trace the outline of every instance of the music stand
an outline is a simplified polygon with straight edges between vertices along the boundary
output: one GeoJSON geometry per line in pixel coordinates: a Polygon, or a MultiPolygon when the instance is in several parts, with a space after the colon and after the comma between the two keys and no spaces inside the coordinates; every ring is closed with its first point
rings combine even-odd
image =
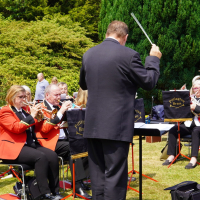
{"type": "MultiPolygon", "coordinates": [[[[135,117],[134,122],[137,123],[145,122],[145,114],[144,103],[143,98],[139,98],[141,99],[135,99],[135,108],[134,113],[135,111],[135,117]]],[[[136,171],[134,168],[134,163],[133,146],[135,144],[131,143],[132,151],[132,170],[127,173],[130,174],[131,174],[130,179],[127,186],[127,189],[130,189],[138,193],[139,193],[139,191],[131,187],[130,186],[131,181],[133,174],[138,173],[136,174],[140,174],[140,172],[136,171]]],[[[141,175],[156,182],[158,182],[158,181],[150,177],[143,174],[141,175]]]]}
{"type": "MultiPolygon", "coordinates": [[[[165,122],[177,122],[178,126],[178,131],[177,129],[178,134],[178,138],[179,146],[178,153],[174,159],[170,164],[168,167],[169,168],[175,161],[180,155],[190,160],[191,158],[188,157],[181,153],[180,144],[180,123],[185,121],[188,120],[192,121],[192,114],[190,108],[190,97],[189,90],[173,90],[171,91],[163,91],[162,93],[163,97],[164,113],[165,118],[164,119],[165,122]]],[[[196,162],[199,164],[200,164],[200,163],[196,162]]]]}
{"type": "Polygon", "coordinates": [[[76,159],[88,156],[87,147],[87,140],[83,138],[84,125],[85,115],[85,109],[72,109],[67,111],[68,130],[69,132],[69,140],[70,148],[71,158],[73,162],[73,189],[71,194],[63,198],[63,200],[68,198],[73,195],[73,199],[77,196],[80,198],[84,199],[89,200],[88,198],[84,197],[81,195],[76,193],[75,190],[75,161],[76,159]]]}
{"type": "Polygon", "coordinates": [[[139,173],[139,199],[142,200],[142,136],[158,136],[162,135],[162,134],[170,129],[170,128],[175,125],[167,124],[159,124],[163,126],[158,126],[158,124],[149,124],[139,123],[135,123],[134,131],[134,135],[138,135],[139,137],[139,173]]]}

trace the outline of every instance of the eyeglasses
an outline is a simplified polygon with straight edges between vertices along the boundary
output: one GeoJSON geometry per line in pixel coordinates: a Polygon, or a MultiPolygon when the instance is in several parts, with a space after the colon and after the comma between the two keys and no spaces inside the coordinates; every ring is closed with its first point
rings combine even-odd
{"type": "Polygon", "coordinates": [[[22,96],[24,95],[20,96],[16,96],[19,97],[21,99],[27,98],[27,96],[22,96]]]}

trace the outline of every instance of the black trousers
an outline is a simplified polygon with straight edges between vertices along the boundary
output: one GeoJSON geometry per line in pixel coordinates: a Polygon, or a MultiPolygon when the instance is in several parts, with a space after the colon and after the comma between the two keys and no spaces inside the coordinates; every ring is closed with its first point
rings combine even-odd
{"type": "Polygon", "coordinates": [[[43,147],[36,143],[35,148],[28,146],[25,145],[22,149],[17,159],[13,160],[4,160],[5,163],[16,164],[27,164],[33,166],[34,166],[35,170],[36,178],[39,188],[42,194],[59,192],[59,171],[58,158],[57,154],[53,151],[47,148],[43,147]]]}
{"type": "Polygon", "coordinates": [[[93,200],[125,200],[126,198],[128,172],[127,160],[129,148],[130,143],[126,142],[109,140],[99,139],[88,139],[89,166],[91,181],[92,190],[92,194],[93,200]]]}
{"type": "MultiPolygon", "coordinates": [[[[187,127],[183,124],[180,125],[180,136],[182,136],[191,134],[192,136],[192,149],[191,156],[194,157],[198,157],[199,146],[200,132],[200,126],[195,126],[194,122],[193,121],[191,127],[187,127]]],[[[175,155],[176,153],[176,147],[178,135],[177,129],[178,131],[178,126],[176,125],[170,129],[169,134],[168,149],[167,154],[170,155],[175,155]]]]}
{"type": "MultiPolygon", "coordinates": [[[[80,159],[76,159],[75,164],[75,181],[78,181],[83,179],[89,176],[89,171],[88,158],[78,158],[80,159]]],[[[55,150],[55,151],[57,154],[57,155],[62,157],[66,160],[69,160],[70,164],[70,167],[72,179],[73,179],[73,161],[71,160],[70,153],[69,142],[65,140],[58,140],[55,150]]],[[[76,185],[76,187],[80,188],[80,185],[76,185]]]]}

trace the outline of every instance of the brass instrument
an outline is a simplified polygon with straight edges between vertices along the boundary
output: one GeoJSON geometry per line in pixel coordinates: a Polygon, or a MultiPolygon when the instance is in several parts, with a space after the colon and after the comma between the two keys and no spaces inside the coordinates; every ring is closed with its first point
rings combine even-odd
{"type": "Polygon", "coordinates": [[[56,116],[58,111],[56,108],[52,110],[53,111],[43,108],[41,108],[41,112],[43,110],[50,114],[50,118],[53,119],[55,119],[56,116]]]}
{"type": "MultiPolygon", "coordinates": [[[[51,120],[49,119],[53,119],[55,118],[58,111],[57,109],[53,109],[52,111],[41,107],[38,112],[35,118],[40,122],[41,121],[44,119],[48,120],[49,121],[51,120]],[[49,118],[45,116],[44,115],[43,110],[50,114],[50,118],[49,118]]],[[[22,102],[26,105],[31,107],[35,104],[34,103],[30,102],[22,102]]]]}
{"type": "MultiPolygon", "coordinates": [[[[194,96],[196,95],[191,95],[190,98],[191,98],[191,102],[196,104],[196,105],[200,106],[200,101],[197,101],[195,97],[194,96]]],[[[196,113],[195,113],[192,109],[191,111],[194,115],[198,117],[200,115],[196,113]]]]}

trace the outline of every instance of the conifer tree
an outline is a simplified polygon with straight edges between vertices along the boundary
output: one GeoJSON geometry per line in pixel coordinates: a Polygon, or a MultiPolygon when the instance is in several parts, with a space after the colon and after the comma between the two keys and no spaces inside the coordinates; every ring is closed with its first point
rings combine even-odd
{"type": "Polygon", "coordinates": [[[128,0],[130,1],[124,0],[119,1],[117,0],[102,0],[102,5],[100,13],[99,36],[101,40],[104,38],[108,24],[113,20],[120,20],[125,22],[129,27],[129,35],[127,43],[127,46],[139,52],[144,64],[146,56],[148,56],[151,46],[149,42],[136,23],[130,14],[133,12],[149,36],[153,43],[159,46],[163,55],[161,60],[160,69],[160,77],[157,86],[151,91],[145,91],[141,89],[138,92],[139,97],[144,98],[147,113],[150,113],[151,101],[151,96],[155,96],[155,104],[162,104],[162,90],[179,89],[182,85],[186,83],[189,90],[191,86],[191,81],[194,76],[198,74],[200,59],[200,5],[198,0],[151,0],[128,0]]]}

